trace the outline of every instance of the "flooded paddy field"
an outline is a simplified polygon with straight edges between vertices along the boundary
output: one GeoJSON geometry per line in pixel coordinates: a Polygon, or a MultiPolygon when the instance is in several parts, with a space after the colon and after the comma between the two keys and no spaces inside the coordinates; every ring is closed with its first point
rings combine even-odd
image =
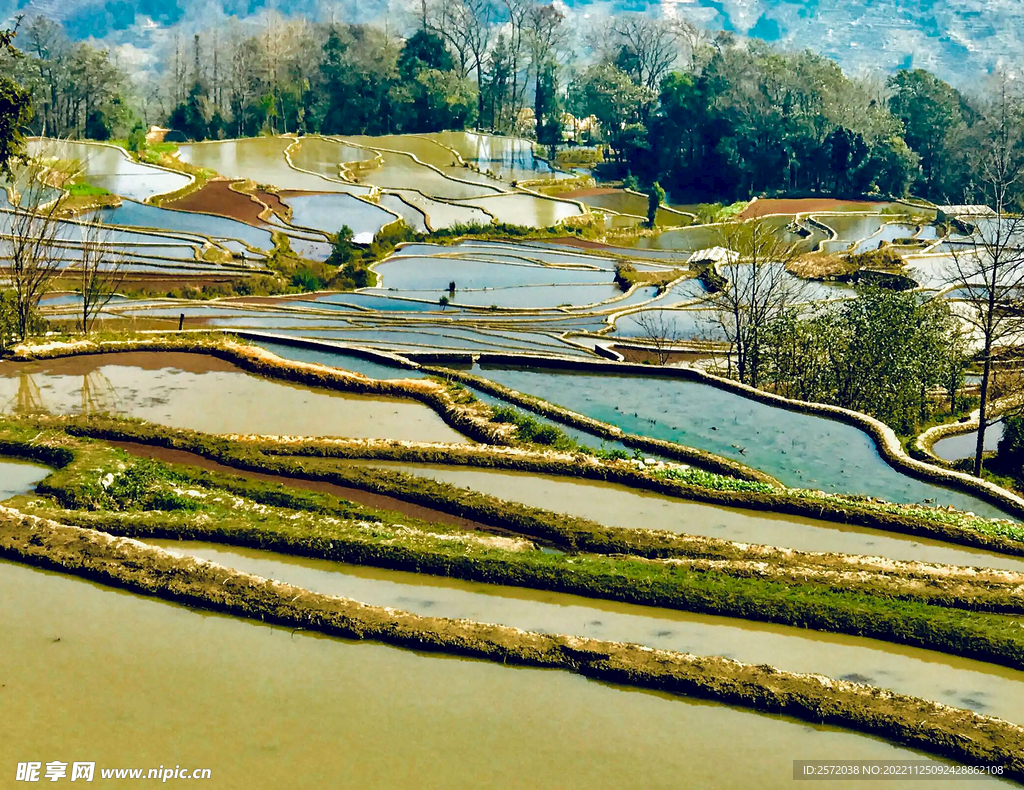
{"type": "Polygon", "coordinates": [[[492,186],[458,180],[418,162],[412,155],[391,152],[386,150],[381,153],[382,164],[378,169],[370,170],[361,177],[361,183],[396,190],[416,190],[428,197],[438,199],[450,199],[471,198],[499,194],[505,191],[499,186],[492,186]]]}
{"type": "MultiPolygon", "coordinates": [[[[141,165],[113,146],[68,147],[90,181],[126,198],[120,206],[85,215],[104,224],[132,274],[233,278],[276,271],[282,284],[200,304],[176,299],[114,300],[103,314],[130,322],[173,322],[184,314],[187,328],[239,330],[285,360],[316,362],[382,380],[436,388],[427,371],[386,355],[454,366],[632,433],[707,451],[768,474],[788,486],[950,507],[982,516],[1005,517],[1005,511],[975,496],[919,480],[884,462],[871,435],[851,425],[783,409],[701,381],[642,373],[588,372],[577,362],[615,355],[606,348],[624,338],[643,359],[647,318],[668,324],[681,345],[669,363],[703,364],[724,339],[708,322],[708,293],[687,264],[690,253],[722,243],[722,225],[690,225],[690,215],[659,208],[655,228],[602,236],[600,212],[636,226],[646,215],[646,196],[597,186],[548,165],[529,141],[484,134],[446,132],[369,138],[279,137],[182,145],[180,159],[223,176],[165,208],[145,203],[192,181],[186,174],[141,165]],[[381,235],[366,256],[380,280],[353,292],[305,292],[289,280],[304,265],[331,288],[342,287],[326,266],[331,235],[347,224],[362,245],[400,218],[420,235],[381,235]],[[496,222],[542,229],[572,219],[562,232],[507,231],[522,238],[456,238],[429,231],[496,222]],[[274,233],[284,233],[298,259],[273,256],[274,233]],[[543,197],[560,185],[523,182],[572,178],[567,199],[543,197]],[[314,348],[286,345],[289,339],[325,341],[314,348]]],[[[251,787],[254,774],[277,786],[486,787],[515,786],[789,787],[794,759],[919,758],[878,739],[710,704],[607,686],[561,672],[519,669],[337,640],[201,612],[0,561],[0,627],[7,640],[0,752],[88,751],[90,760],[210,765],[228,787],[251,787]]],[[[870,639],[743,621],[767,609],[729,609],[724,581],[715,618],[541,591],[305,559],[218,545],[153,541],[176,551],[305,587],[399,610],[725,657],[889,689],[1024,724],[1024,672],[955,657],[934,622],[967,624],[966,609],[912,610],[907,598],[864,592],[864,602],[809,576],[796,593],[845,617],[863,602],[903,626],[919,615],[933,652],[870,639]]],[[[163,351],[0,364],[0,431],[18,447],[47,423],[17,419],[29,414],[111,414],[212,433],[470,443],[418,400],[344,394],[261,378],[215,356],[163,351]]],[[[656,530],[778,547],[1024,572],[1022,558],[873,528],[700,503],[577,478],[480,468],[362,460],[337,463],[408,472],[548,512],[630,530],[656,530]]],[[[513,541],[512,519],[473,510],[482,523],[397,498],[411,494],[385,486],[360,488],[272,476],[274,465],[230,483],[251,490],[257,519],[236,529],[268,529],[270,510],[282,511],[281,523],[365,530],[354,507],[375,508],[364,550],[409,551],[409,566],[454,574],[455,564],[418,564],[407,535],[451,547],[451,563],[485,561],[535,570],[532,556],[572,574],[593,559],[626,569],[629,549],[571,558],[566,543],[513,541]]],[[[881,204],[816,201],[753,202],[742,218],[764,215],[779,239],[811,249],[864,253],[904,239],[949,246],[932,219],[881,204]]],[[[451,386],[446,394],[483,418],[472,433],[537,454],[553,447],[576,449],[549,429],[564,426],[568,439],[606,454],[577,462],[645,466],[627,456],[659,456],[528,411],[497,416],[489,429],[487,407],[510,405],[492,394],[451,386]],[[553,444],[523,439],[503,419],[516,420],[553,444]]],[[[226,479],[233,469],[182,451],[80,438],[49,427],[46,440],[80,455],[56,477],[91,491],[98,464],[115,460],[158,490],[169,474],[158,462],[199,466],[226,479]]],[[[55,493],[26,498],[50,469],[4,458],[0,463],[0,500],[57,513],[55,493]]],[[[148,511],[119,501],[76,516],[83,524],[144,521],[180,525],[207,511],[148,511]]],[[[1017,647],[1014,616],[970,613],[981,644],[1017,647]]],[[[803,289],[801,304],[848,298],[851,288],[788,278],[803,289]]],[[[936,287],[949,252],[909,258],[924,288],[936,287]]],[[[81,304],[65,283],[44,305],[47,316],[68,319],[81,304]]],[[[66,221],[57,240],[69,264],[82,258],[81,224],[66,221]]],[[[742,482],[708,474],[708,489],[764,492],[753,472],[742,482]]],[[[943,438],[934,448],[943,457],[967,455],[971,436],[943,438]]],[[[383,456],[437,460],[440,450],[389,445],[383,456]]],[[[743,577],[743,595],[768,595],[765,580],[743,577]]],[[[907,632],[843,629],[901,642],[907,632]]],[[[470,449],[443,450],[457,461],[470,449]]]]}
{"type": "MultiPolygon", "coordinates": [[[[591,189],[561,194],[562,198],[581,202],[593,208],[606,209],[617,214],[628,215],[646,220],[648,207],[648,199],[646,195],[619,189],[591,189]]],[[[659,207],[656,216],[655,224],[662,227],[685,226],[692,224],[693,218],[687,214],[659,207]]]]}
{"type": "Polygon", "coordinates": [[[291,154],[292,163],[300,169],[331,178],[344,178],[350,166],[368,162],[375,158],[374,152],[365,148],[345,144],[340,141],[329,138],[308,136],[302,138],[291,154]]]}
{"type": "Polygon", "coordinates": [[[181,160],[195,166],[208,168],[230,179],[248,179],[260,184],[268,184],[279,188],[325,192],[342,192],[352,194],[368,194],[370,190],[366,187],[342,182],[336,179],[303,171],[290,166],[285,153],[295,142],[294,138],[268,137],[185,144],[179,147],[181,160]]]}
{"type": "Polygon", "coordinates": [[[372,568],[214,544],[148,539],[150,543],[182,555],[201,558],[267,578],[280,580],[306,589],[425,615],[511,626],[534,632],[579,635],[608,641],[637,643],[660,649],[703,655],[718,655],[753,664],[769,664],[782,670],[815,673],[885,688],[1024,724],[1024,672],[983,663],[873,640],[599,600],[570,595],[372,568]]]}
{"type": "MultiPolygon", "coordinates": [[[[973,456],[976,451],[977,441],[977,430],[964,434],[959,434],[945,437],[935,442],[931,449],[933,453],[944,460],[954,462],[973,456]]],[[[995,451],[1002,437],[1005,424],[1000,420],[987,426],[985,434],[984,447],[986,452],[995,451]]]]}
{"type": "Polygon", "coordinates": [[[532,141],[504,136],[456,131],[443,131],[423,136],[459,153],[462,159],[475,165],[485,172],[491,172],[498,178],[510,183],[521,180],[570,178],[571,174],[552,168],[548,162],[535,156],[532,141]]]}
{"type": "Polygon", "coordinates": [[[345,787],[500,787],[511,776],[532,787],[566,787],[566,776],[583,786],[679,787],[680,777],[719,790],[790,787],[793,759],[923,759],[921,755],[873,738],[711,704],[622,689],[556,671],[506,668],[487,663],[423,655],[373,644],[356,644],[192,610],[6,562],[0,562],[0,628],[5,635],[5,663],[5,715],[0,722],[0,752],[14,762],[22,755],[50,754],[56,759],[88,759],[102,766],[177,764],[210,768],[217,788],[252,788],[255,775],[267,786],[322,787],[325,781],[345,787]]]}
{"type": "Polygon", "coordinates": [[[654,529],[753,544],[774,546],[814,552],[831,552],[885,557],[890,559],[997,568],[1024,572],[1024,559],[897,533],[794,516],[715,506],[642,491],[615,484],[553,476],[493,470],[381,462],[352,461],[347,463],[392,469],[449,483],[504,499],[594,520],[604,525],[635,529],[654,529]]]}
{"type": "Polygon", "coordinates": [[[49,139],[34,139],[29,142],[28,151],[33,156],[66,160],[75,160],[81,165],[84,176],[90,184],[126,198],[143,201],[158,195],[170,193],[181,189],[191,183],[192,176],[133,161],[124,150],[112,145],[49,139]]]}
{"type": "Polygon", "coordinates": [[[987,516],[1004,517],[998,508],[975,497],[918,480],[891,467],[882,458],[873,439],[859,428],[818,416],[785,410],[701,382],[652,376],[599,374],[574,374],[492,367],[477,371],[486,378],[619,427],[628,432],[669,440],[726,456],[767,472],[788,485],[834,492],[874,495],[893,502],[920,503],[926,500],[987,516]]]}
{"type": "Polygon", "coordinates": [[[564,220],[585,213],[574,202],[544,198],[526,194],[514,194],[480,197],[461,201],[465,205],[470,205],[484,210],[500,222],[538,228],[553,227],[564,220]]]}
{"type": "Polygon", "coordinates": [[[292,209],[292,224],[304,228],[312,229],[328,234],[335,234],[346,224],[353,232],[355,242],[365,244],[371,242],[376,233],[385,225],[396,220],[397,216],[384,209],[350,195],[342,194],[331,195],[296,195],[283,198],[283,202],[292,209]]]}
{"type": "Polygon", "coordinates": [[[217,215],[180,211],[152,206],[132,201],[125,201],[117,208],[103,209],[85,218],[115,226],[150,228],[175,232],[184,232],[203,235],[215,239],[230,239],[237,240],[257,249],[268,250],[274,248],[271,233],[267,230],[217,215]]]}
{"type": "Polygon", "coordinates": [[[432,230],[440,230],[449,228],[455,225],[491,224],[492,217],[482,209],[462,204],[457,204],[435,200],[414,189],[405,188],[391,190],[402,200],[424,215],[424,223],[432,230]]]}
{"type": "Polygon", "coordinates": [[[310,389],[251,375],[231,364],[206,355],[167,353],[127,353],[26,363],[0,362],[0,412],[11,414],[47,413],[60,414],[109,413],[140,418],[163,425],[215,433],[339,436],[446,442],[468,441],[449,427],[428,407],[416,402],[310,389]]]}

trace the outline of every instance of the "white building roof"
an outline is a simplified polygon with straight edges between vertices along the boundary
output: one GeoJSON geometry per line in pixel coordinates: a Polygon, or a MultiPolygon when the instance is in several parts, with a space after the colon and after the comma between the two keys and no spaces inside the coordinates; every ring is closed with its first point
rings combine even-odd
{"type": "Polygon", "coordinates": [[[695,263],[710,262],[716,264],[727,263],[733,263],[737,261],[739,257],[738,252],[719,246],[697,250],[689,256],[686,263],[695,263]]]}
{"type": "Polygon", "coordinates": [[[996,212],[990,207],[986,205],[946,205],[937,207],[938,212],[946,216],[982,217],[995,216],[996,212]]]}

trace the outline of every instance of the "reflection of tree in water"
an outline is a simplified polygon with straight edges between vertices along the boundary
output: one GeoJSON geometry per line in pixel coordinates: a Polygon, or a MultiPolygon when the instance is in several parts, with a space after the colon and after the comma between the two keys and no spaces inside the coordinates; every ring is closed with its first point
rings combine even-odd
{"type": "MultiPolygon", "coordinates": [[[[119,413],[120,400],[114,386],[104,374],[98,371],[93,371],[83,376],[80,391],[80,404],[78,412],[84,414],[119,413]]],[[[50,414],[52,406],[48,407],[35,375],[26,372],[18,373],[18,392],[4,406],[3,411],[19,415],[42,414],[50,414]]],[[[68,412],[76,411],[69,400],[66,408],[68,412]]]]}
{"type": "Polygon", "coordinates": [[[81,406],[80,413],[85,414],[116,413],[119,411],[120,400],[114,387],[107,377],[97,370],[84,374],[81,391],[81,406]]]}
{"type": "Polygon", "coordinates": [[[21,372],[18,376],[18,392],[5,406],[4,410],[18,415],[48,413],[48,411],[44,405],[40,390],[32,374],[21,372]]]}

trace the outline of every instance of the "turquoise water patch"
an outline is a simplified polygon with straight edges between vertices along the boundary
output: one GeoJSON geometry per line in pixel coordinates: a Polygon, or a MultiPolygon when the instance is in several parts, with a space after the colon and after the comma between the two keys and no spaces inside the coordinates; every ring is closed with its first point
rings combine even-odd
{"type": "Polygon", "coordinates": [[[929,500],[986,516],[1006,517],[999,509],[975,497],[918,480],[894,469],[882,459],[872,438],[853,426],[819,417],[778,408],[699,382],[643,375],[570,374],[497,368],[482,368],[479,375],[619,427],[629,432],[672,441],[738,460],[771,475],[787,485],[833,492],[871,495],[895,502],[916,503],[929,500]]]}

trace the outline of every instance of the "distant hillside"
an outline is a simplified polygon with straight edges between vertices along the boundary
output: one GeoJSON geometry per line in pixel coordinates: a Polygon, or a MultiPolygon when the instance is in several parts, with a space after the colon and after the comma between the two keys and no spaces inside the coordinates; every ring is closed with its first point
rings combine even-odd
{"type": "Polygon", "coordinates": [[[847,70],[894,69],[910,66],[926,68],[957,85],[968,87],[975,82],[979,73],[991,71],[997,64],[1016,67],[1024,64],[1024,4],[1017,0],[960,0],[954,3],[932,0],[807,0],[783,3],[777,0],[665,0],[677,13],[704,22],[707,27],[730,30],[797,47],[809,47],[837,59],[847,70]]]}
{"type": "MultiPolygon", "coordinates": [[[[795,47],[807,46],[837,59],[848,71],[891,70],[906,66],[924,67],[955,84],[966,88],[999,64],[1011,67],[1024,63],[1024,4],[1018,0],[961,0],[955,4],[933,0],[803,0],[795,3],[776,0],[663,0],[664,12],[686,17],[710,29],[732,31],[795,47]]],[[[73,38],[99,38],[114,44],[128,44],[147,49],[159,28],[185,22],[202,26],[225,16],[247,17],[271,7],[286,15],[321,19],[327,8],[348,21],[371,21],[384,15],[389,0],[359,0],[330,4],[314,0],[297,0],[287,3],[271,0],[0,0],[0,16],[40,13],[63,22],[73,38]]],[[[624,0],[594,4],[568,0],[569,13],[612,13],[616,10],[658,9],[657,5],[624,0]]]]}

